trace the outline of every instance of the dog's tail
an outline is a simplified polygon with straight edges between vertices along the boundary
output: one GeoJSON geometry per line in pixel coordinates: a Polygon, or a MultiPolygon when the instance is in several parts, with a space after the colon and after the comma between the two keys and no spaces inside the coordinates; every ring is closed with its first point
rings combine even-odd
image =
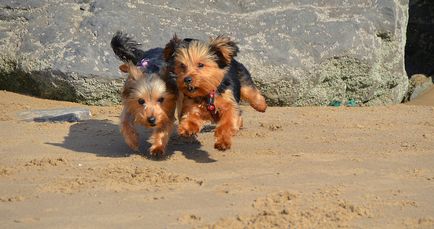
{"type": "Polygon", "coordinates": [[[137,65],[144,55],[144,51],[139,48],[141,45],[126,34],[121,33],[123,32],[118,31],[113,37],[111,41],[111,46],[114,52],[118,58],[124,62],[131,62],[135,65],[137,65]]]}

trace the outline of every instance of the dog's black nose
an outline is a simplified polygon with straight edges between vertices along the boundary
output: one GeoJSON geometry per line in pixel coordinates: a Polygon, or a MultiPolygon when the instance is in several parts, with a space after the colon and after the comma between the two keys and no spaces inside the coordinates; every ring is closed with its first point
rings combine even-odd
{"type": "Polygon", "coordinates": [[[149,117],[148,117],[147,121],[148,119],[148,121],[151,125],[155,125],[156,121],[156,118],[153,116],[149,117]]]}
{"type": "Polygon", "coordinates": [[[192,82],[192,78],[189,76],[188,76],[184,78],[184,83],[189,84],[193,83],[192,82]]]}

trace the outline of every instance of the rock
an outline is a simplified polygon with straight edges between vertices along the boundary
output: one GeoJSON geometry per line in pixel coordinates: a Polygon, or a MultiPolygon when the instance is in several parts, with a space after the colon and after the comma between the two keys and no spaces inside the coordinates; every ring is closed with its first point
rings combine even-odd
{"type": "Polygon", "coordinates": [[[407,34],[407,42],[405,55],[406,65],[406,69],[409,76],[416,74],[424,74],[430,76],[434,76],[434,5],[434,1],[430,0],[412,0],[409,4],[409,18],[407,34]]]}
{"type": "Polygon", "coordinates": [[[89,104],[109,104],[120,102],[119,92],[124,79],[118,69],[120,61],[116,59],[110,47],[110,39],[117,30],[127,32],[142,43],[145,50],[164,46],[175,32],[181,37],[192,37],[202,39],[226,33],[239,43],[241,52],[237,58],[249,68],[255,81],[266,97],[269,105],[289,106],[326,105],[335,100],[345,102],[352,99],[359,104],[372,105],[400,103],[406,93],[408,82],[404,69],[404,51],[408,4],[407,0],[384,1],[368,0],[351,1],[347,0],[285,0],[263,1],[254,0],[234,1],[180,1],[158,0],[153,1],[89,0],[25,0],[0,1],[0,19],[2,24],[0,46],[1,50],[0,57],[0,89],[29,93],[41,97],[81,102],[89,104]]]}
{"type": "Polygon", "coordinates": [[[414,74],[410,79],[409,87],[408,92],[405,98],[405,101],[411,101],[430,90],[433,85],[433,81],[432,77],[428,77],[422,74],[414,74]]]}
{"type": "Polygon", "coordinates": [[[37,110],[33,110],[22,112],[18,114],[21,120],[29,121],[42,122],[77,122],[91,119],[91,113],[89,109],[76,107],[77,108],[61,108],[57,109],[37,110]]]}

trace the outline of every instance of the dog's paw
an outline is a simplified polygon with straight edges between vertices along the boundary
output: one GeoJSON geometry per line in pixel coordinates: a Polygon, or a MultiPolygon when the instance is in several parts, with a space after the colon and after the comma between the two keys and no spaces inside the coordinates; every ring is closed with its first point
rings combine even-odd
{"type": "Polygon", "coordinates": [[[262,95],[258,95],[256,99],[249,104],[257,111],[260,112],[265,112],[267,108],[267,104],[264,97],[262,95]]]}
{"type": "Polygon", "coordinates": [[[265,103],[253,103],[255,104],[251,104],[251,105],[256,111],[264,113],[265,112],[267,108],[267,104],[265,103]]]}
{"type": "Polygon", "coordinates": [[[228,141],[220,140],[218,141],[214,144],[214,148],[221,151],[224,151],[231,148],[231,143],[228,141]]]}
{"type": "Polygon", "coordinates": [[[150,152],[151,156],[156,157],[160,157],[164,155],[164,147],[162,146],[157,146],[153,145],[152,147],[151,145],[150,152]]]}
{"type": "Polygon", "coordinates": [[[183,137],[192,137],[196,136],[199,131],[199,127],[197,125],[189,124],[182,124],[178,129],[178,134],[183,137]]]}

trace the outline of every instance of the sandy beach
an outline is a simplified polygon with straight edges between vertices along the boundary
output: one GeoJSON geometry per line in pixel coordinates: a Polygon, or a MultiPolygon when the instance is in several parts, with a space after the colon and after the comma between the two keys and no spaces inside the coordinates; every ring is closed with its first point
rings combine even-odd
{"type": "Polygon", "coordinates": [[[16,113],[25,110],[67,107],[88,107],[80,104],[40,99],[0,90],[0,228],[301,228],[434,228],[434,94],[432,90],[418,103],[376,107],[271,107],[263,114],[243,105],[244,127],[236,136],[231,150],[221,152],[214,149],[213,126],[207,126],[198,137],[199,142],[190,142],[175,135],[171,138],[166,158],[154,160],[147,154],[149,130],[142,130],[142,155],[132,153],[123,141],[118,129],[121,106],[103,107],[89,106],[93,115],[92,120],[75,123],[37,123],[18,120],[16,113]]]}

